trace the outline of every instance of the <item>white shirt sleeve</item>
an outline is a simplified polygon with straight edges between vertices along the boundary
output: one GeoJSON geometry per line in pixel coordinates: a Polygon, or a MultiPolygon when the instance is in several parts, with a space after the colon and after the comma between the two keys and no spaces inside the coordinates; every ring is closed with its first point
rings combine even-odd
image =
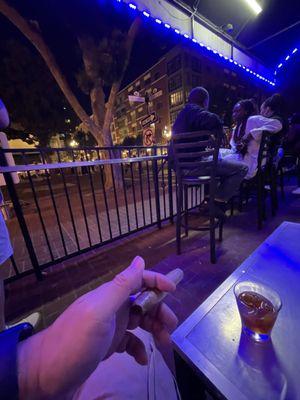
{"type": "Polygon", "coordinates": [[[265,117],[260,115],[256,115],[258,116],[253,116],[248,118],[246,126],[245,133],[244,137],[246,137],[250,134],[255,140],[259,141],[261,140],[261,136],[263,131],[267,131],[272,133],[276,133],[282,130],[282,124],[279,120],[265,117]]]}

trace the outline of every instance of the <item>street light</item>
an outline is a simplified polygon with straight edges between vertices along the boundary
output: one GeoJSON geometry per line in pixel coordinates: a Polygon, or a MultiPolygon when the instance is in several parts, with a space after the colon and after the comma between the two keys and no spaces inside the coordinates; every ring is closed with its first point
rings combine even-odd
{"type": "Polygon", "coordinates": [[[258,4],[256,0],[244,0],[249,6],[256,15],[257,15],[262,11],[262,7],[258,4]]]}
{"type": "Polygon", "coordinates": [[[166,125],[163,131],[163,135],[167,141],[167,142],[170,141],[172,134],[170,130],[169,130],[167,126],[166,125]]]}
{"type": "Polygon", "coordinates": [[[70,142],[70,146],[73,147],[79,146],[78,145],[78,141],[77,143],[74,139],[70,142]]]}

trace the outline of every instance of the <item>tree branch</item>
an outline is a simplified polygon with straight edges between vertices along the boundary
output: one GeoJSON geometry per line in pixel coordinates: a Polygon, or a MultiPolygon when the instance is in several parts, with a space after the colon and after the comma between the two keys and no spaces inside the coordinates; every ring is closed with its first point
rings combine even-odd
{"type": "Polygon", "coordinates": [[[74,111],[82,122],[87,126],[94,136],[99,134],[99,128],[90,118],[80,104],[77,99],[60,69],[53,54],[45,42],[40,32],[27,22],[27,20],[20,15],[17,10],[10,6],[4,0],[0,0],[0,11],[11,23],[17,27],[20,31],[33,45],[37,49],[60,88],[74,111]]]}
{"type": "Polygon", "coordinates": [[[126,50],[126,56],[123,67],[122,72],[118,80],[112,85],[108,101],[106,105],[106,110],[103,127],[103,133],[104,137],[110,134],[110,127],[113,117],[114,107],[117,95],[120,89],[121,85],[123,79],[130,60],[131,55],[134,42],[140,28],[142,21],[140,17],[136,17],[131,26],[128,32],[125,46],[126,50]]]}

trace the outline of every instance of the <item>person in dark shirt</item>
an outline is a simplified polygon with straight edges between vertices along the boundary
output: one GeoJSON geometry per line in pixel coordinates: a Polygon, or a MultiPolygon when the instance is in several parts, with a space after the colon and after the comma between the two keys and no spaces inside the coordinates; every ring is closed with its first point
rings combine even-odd
{"type": "MultiPolygon", "coordinates": [[[[173,138],[177,134],[188,132],[194,132],[204,130],[208,130],[219,136],[221,140],[223,133],[223,124],[220,118],[215,114],[208,111],[209,103],[209,93],[204,87],[195,87],[189,94],[188,102],[179,114],[173,126],[172,133],[173,138]]],[[[242,163],[231,160],[220,159],[218,162],[216,175],[221,178],[216,194],[216,201],[217,205],[226,204],[238,191],[241,183],[248,171],[248,167],[242,163]]],[[[198,176],[203,175],[205,171],[198,169],[192,169],[186,173],[190,176],[198,176]]],[[[169,158],[172,167],[174,167],[173,152],[173,145],[171,139],[170,153],[169,158]]]]}

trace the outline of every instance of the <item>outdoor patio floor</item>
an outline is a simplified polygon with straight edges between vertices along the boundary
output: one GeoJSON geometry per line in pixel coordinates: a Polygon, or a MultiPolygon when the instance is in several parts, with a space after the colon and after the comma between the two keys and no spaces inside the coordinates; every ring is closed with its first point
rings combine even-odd
{"type": "Polygon", "coordinates": [[[184,279],[179,285],[176,292],[166,298],[166,302],[172,307],[181,322],[214,291],[271,232],[284,221],[300,222],[300,197],[290,193],[295,186],[286,187],[286,197],[284,201],[280,200],[280,206],[276,217],[270,217],[269,201],[267,210],[268,218],[262,230],[258,231],[256,225],[256,214],[255,201],[251,202],[242,213],[236,211],[233,217],[229,218],[224,228],[224,238],[222,243],[217,243],[217,252],[218,260],[215,265],[209,263],[209,237],[206,233],[191,232],[188,238],[183,238],[182,245],[182,255],[176,256],[175,235],[175,225],[165,223],[160,231],[157,227],[150,228],[107,246],[72,258],[45,271],[45,279],[41,282],[37,282],[34,276],[29,276],[6,286],[6,311],[7,321],[13,321],[33,311],[40,311],[42,315],[42,321],[40,328],[47,326],[72,302],[81,295],[108,280],[112,279],[114,275],[127,266],[135,255],[139,255],[145,258],[147,268],[166,273],[176,267],[182,268],[185,274],[184,279]]]}

